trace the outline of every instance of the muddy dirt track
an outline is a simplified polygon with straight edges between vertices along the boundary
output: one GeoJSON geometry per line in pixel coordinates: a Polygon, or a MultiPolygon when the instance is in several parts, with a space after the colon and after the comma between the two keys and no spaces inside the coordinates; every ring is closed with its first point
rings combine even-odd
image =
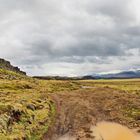
{"type": "Polygon", "coordinates": [[[67,134],[68,135],[73,136],[78,140],[90,140],[94,139],[94,136],[90,134],[92,133],[90,127],[94,126],[99,122],[103,121],[116,122],[120,124],[124,125],[130,128],[140,128],[140,118],[138,118],[130,119],[130,118],[126,112],[127,107],[131,107],[140,106],[140,100],[139,96],[135,94],[131,94],[120,90],[116,90],[112,88],[104,87],[103,88],[99,87],[98,88],[86,89],[81,89],[76,91],[68,92],[62,93],[64,92],[53,94],[52,97],[56,103],[57,107],[57,111],[56,120],[53,126],[49,131],[47,135],[44,136],[44,140],[59,140],[59,136],[60,137],[67,134]]]}

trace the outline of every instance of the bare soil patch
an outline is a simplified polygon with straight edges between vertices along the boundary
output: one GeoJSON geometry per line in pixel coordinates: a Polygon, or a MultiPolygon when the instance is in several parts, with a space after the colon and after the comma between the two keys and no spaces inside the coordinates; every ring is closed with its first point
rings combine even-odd
{"type": "MultiPolygon", "coordinates": [[[[134,108],[140,106],[140,98],[138,94],[131,94],[122,90],[117,90],[112,88],[106,87],[96,87],[98,88],[86,89],[82,89],[74,91],[68,92],[63,92],[57,93],[52,95],[52,97],[56,103],[57,107],[57,111],[56,120],[53,126],[48,133],[44,136],[44,140],[58,140],[59,137],[64,136],[65,139],[65,135],[73,136],[78,140],[90,140],[95,138],[91,135],[94,132],[91,132],[91,127],[94,126],[99,122],[105,121],[114,122],[121,124],[128,127],[129,128],[133,129],[135,128],[139,130],[140,128],[140,120],[138,116],[132,118],[132,116],[129,116],[128,109],[134,108]]],[[[72,140],[72,136],[71,139],[72,140]]]]}

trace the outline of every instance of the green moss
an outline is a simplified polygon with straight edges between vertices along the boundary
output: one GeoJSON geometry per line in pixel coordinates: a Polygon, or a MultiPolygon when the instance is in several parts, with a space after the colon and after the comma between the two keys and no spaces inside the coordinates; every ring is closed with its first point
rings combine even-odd
{"type": "Polygon", "coordinates": [[[47,131],[49,126],[51,123],[53,116],[54,110],[52,107],[52,102],[48,95],[47,90],[46,88],[44,91],[44,84],[43,87],[41,81],[39,81],[32,79],[32,78],[20,75],[13,72],[2,70],[0,68],[0,76],[3,78],[0,78],[0,95],[1,93],[0,100],[1,100],[0,107],[0,139],[9,140],[17,139],[22,140],[23,138],[34,139],[40,139],[41,136],[47,131]]]}
{"type": "Polygon", "coordinates": [[[17,79],[24,79],[29,78],[25,75],[24,75],[11,71],[9,71],[4,69],[0,69],[0,79],[6,79],[10,80],[17,79]]]}

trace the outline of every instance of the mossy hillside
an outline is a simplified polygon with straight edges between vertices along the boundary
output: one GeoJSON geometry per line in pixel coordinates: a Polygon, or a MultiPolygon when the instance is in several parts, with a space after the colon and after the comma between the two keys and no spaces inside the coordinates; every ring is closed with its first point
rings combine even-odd
{"type": "Polygon", "coordinates": [[[22,75],[26,75],[26,73],[20,70],[21,69],[12,65],[11,64],[10,62],[4,59],[0,58],[0,69],[2,69],[12,71],[18,73],[22,75]]]}
{"type": "Polygon", "coordinates": [[[26,79],[29,78],[25,75],[20,74],[15,72],[3,69],[0,68],[0,79],[15,80],[13,79],[17,80],[15,79],[19,80],[22,79],[26,79]]]}
{"type": "Polygon", "coordinates": [[[4,140],[23,139],[32,139],[32,137],[35,139],[40,139],[42,136],[47,130],[50,125],[54,115],[55,106],[54,104],[48,95],[47,91],[42,89],[42,83],[41,82],[25,76],[9,71],[5,70],[0,70],[0,74],[2,78],[0,78],[0,129],[0,139],[4,140]]]}

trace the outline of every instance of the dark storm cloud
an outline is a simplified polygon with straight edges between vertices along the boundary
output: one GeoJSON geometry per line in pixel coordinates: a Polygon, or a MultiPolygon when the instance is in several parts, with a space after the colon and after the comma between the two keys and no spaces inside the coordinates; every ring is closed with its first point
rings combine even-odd
{"type": "Polygon", "coordinates": [[[56,68],[60,66],[65,74],[66,68],[70,70],[67,74],[72,74],[81,73],[83,65],[86,66],[85,73],[96,69],[93,68],[99,67],[100,71],[106,71],[110,66],[110,70],[117,69],[124,69],[129,67],[127,66],[133,67],[140,62],[138,60],[140,53],[140,20],[139,18],[140,14],[138,5],[140,1],[136,0],[72,0],[32,0],[0,0],[0,47],[1,49],[0,56],[11,60],[14,64],[19,65],[24,68],[32,74],[41,72],[41,69],[48,69],[48,71],[58,70],[58,75],[60,70],[56,68]],[[52,64],[52,69],[47,68],[52,64]],[[73,66],[75,63],[75,70],[73,70],[73,66]],[[125,60],[125,65],[122,64],[125,60]],[[129,60],[130,56],[132,60],[129,60]],[[116,65],[113,65],[115,61],[116,65]],[[31,70],[33,68],[36,70],[31,70]],[[49,64],[49,66],[45,65],[49,64]]]}
{"type": "Polygon", "coordinates": [[[76,42],[78,43],[73,44],[70,46],[69,46],[70,44],[67,45],[67,47],[59,48],[54,48],[50,47],[54,44],[50,44],[49,41],[41,42],[35,43],[37,44],[32,44],[33,46],[34,47],[30,48],[30,52],[34,54],[34,55],[49,56],[55,57],[72,56],[80,56],[78,57],[87,56],[120,56],[125,54],[122,46],[116,42],[104,39],[100,39],[96,41],[98,42],[91,40],[84,40],[80,39],[76,42]]]}

